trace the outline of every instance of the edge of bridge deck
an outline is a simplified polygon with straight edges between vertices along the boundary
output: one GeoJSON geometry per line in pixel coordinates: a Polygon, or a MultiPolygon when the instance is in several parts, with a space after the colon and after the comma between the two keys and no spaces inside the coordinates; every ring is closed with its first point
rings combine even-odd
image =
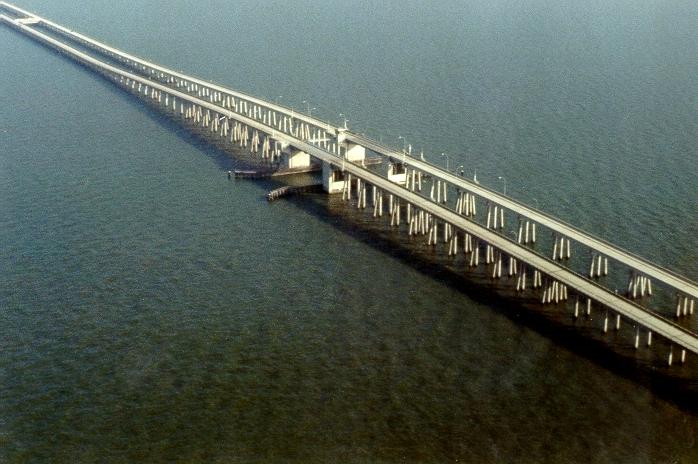
{"type": "Polygon", "coordinates": [[[550,259],[521,246],[516,242],[423,197],[364,168],[347,161],[308,143],[282,132],[278,132],[255,120],[233,112],[202,99],[182,92],[108,64],[33,29],[4,15],[0,15],[1,19],[30,36],[60,49],[77,60],[93,66],[111,77],[120,76],[139,82],[166,93],[238,121],[288,143],[312,156],[358,177],[388,193],[401,198],[463,231],[476,236],[513,257],[522,261],[580,293],[628,318],[641,324],[648,329],[676,344],[698,354],[698,335],[620,296],[550,259]]]}

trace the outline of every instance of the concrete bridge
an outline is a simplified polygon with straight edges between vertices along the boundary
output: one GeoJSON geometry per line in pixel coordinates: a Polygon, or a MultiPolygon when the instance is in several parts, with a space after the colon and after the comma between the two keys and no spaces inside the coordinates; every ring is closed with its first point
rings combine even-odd
{"type": "Polygon", "coordinates": [[[411,236],[424,236],[428,243],[451,256],[463,255],[465,268],[485,267],[492,278],[505,280],[519,292],[535,292],[542,304],[559,305],[561,311],[568,310],[577,318],[598,310],[604,315],[602,331],[619,330],[623,319],[634,327],[634,348],[652,345],[653,335],[664,338],[668,344],[666,355],[668,366],[676,359],[685,363],[688,352],[698,354],[698,334],[692,329],[695,301],[698,296],[698,284],[547,214],[412,155],[409,151],[387,147],[367,137],[276,104],[175,71],[128,54],[7,3],[0,1],[0,21],[31,38],[64,54],[127,90],[181,119],[184,124],[197,127],[216,141],[248,148],[261,162],[293,170],[321,162],[324,191],[338,194],[361,209],[371,208],[374,217],[390,216],[390,226],[411,236]],[[620,294],[613,286],[609,274],[627,274],[627,286],[620,294]],[[383,157],[385,162],[378,166],[365,164],[367,151],[383,157]],[[515,224],[514,230],[507,229],[506,224],[515,224]],[[540,245],[549,247],[546,253],[540,245]]]}

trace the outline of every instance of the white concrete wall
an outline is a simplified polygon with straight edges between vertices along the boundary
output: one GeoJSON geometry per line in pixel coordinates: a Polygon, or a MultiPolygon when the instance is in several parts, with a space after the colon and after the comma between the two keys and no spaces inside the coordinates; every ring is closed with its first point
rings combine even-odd
{"type": "Polygon", "coordinates": [[[288,145],[282,148],[281,164],[282,168],[291,169],[310,167],[310,155],[295,148],[291,146],[288,145]]]}
{"type": "Polygon", "coordinates": [[[346,130],[340,128],[337,137],[337,142],[341,146],[346,146],[346,159],[353,162],[360,161],[364,160],[366,155],[366,150],[363,146],[348,142],[346,142],[346,130]]]}
{"type": "Polygon", "coordinates": [[[403,168],[399,174],[395,173],[396,169],[394,164],[390,164],[388,168],[388,180],[401,185],[406,185],[406,171],[403,166],[403,168]]]}
{"type": "Polygon", "coordinates": [[[365,159],[366,155],[366,151],[365,147],[356,144],[348,143],[347,146],[346,156],[347,160],[352,161],[361,161],[365,159]]]}
{"type": "Polygon", "coordinates": [[[329,163],[323,162],[322,167],[322,175],[323,187],[324,191],[331,194],[334,193],[342,193],[344,186],[344,180],[334,180],[333,173],[336,171],[341,174],[342,172],[332,167],[329,163]]]}

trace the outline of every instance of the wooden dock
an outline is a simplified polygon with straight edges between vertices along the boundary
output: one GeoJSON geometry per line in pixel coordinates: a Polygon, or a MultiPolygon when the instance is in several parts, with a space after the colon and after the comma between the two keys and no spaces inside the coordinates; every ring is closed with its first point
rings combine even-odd
{"type": "Polygon", "coordinates": [[[283,186],[276,189],[270,191],[267,195],[267,200],[271,202],[281,198],[299,194],[304,193],[319,193],[323,192],[323,185],[320,183],[316,184],[313,184],[301,186],[283,186]]]}

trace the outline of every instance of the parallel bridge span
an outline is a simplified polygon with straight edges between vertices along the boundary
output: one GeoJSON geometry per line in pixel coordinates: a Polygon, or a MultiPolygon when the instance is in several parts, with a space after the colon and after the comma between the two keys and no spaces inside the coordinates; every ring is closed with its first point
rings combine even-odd
{"type": "MultiPolygon", "coordinates": [[[[650,337],[653,332],[682,348],[681,359],[685,359],[685,350],[698,354],[698,335],[577,273],[553,259],[548,258],[448,207],[370,170],[341,156],[338,146],[329,151],[318,139],[292,135],[293,131],[278,131],[254,117],[224,108],[219,104],[109,64],[68,45],[35,29],[35,24],[45,24],[46,20],[1,1],[0,7],[22,14],[24,18],[14,19],[6,15],[0,15],[0,21],[90,67],[118,83],[136,83],[166,96],[188,102],[193,108],[204,109],[240,123],[306,153],[348,177],[344,189],[349,196],[352,188],[351,177],[357,180],[356,187],[360,206],[365,207],[367,184],[373,187],[374,216],[379,203],[382,215],[382,199],[384,194],[390,195],[391,214],[397,212],[398,225],[400,220],[400,201],[406,207],[408,217],[425,219],[431,240],[435,243],[439,220],[448,235],[444,240],[452,244],[460,232],[464,239],[474,237],[486,245],[488,254],[496,248],[501,272],[501,254],[508,256],[515,269],[524,274],[524,287],[526,266],[536,274],[541,272],[551,280],[546,283],[543,299],[551,297],[554,288],[557,301],[558,284],[566,296],[568,286],[588,303],[594,302],[644,327],[650,337]],[[398,209],[392,208],[393,199],[398,209]]],[[[386,148],[365,137],[333,127],[327,127],[327,134],[343,135],[345,139],[382,154],[404,160],[409,165],[421,171],[477,194],[590,246],[619,261],[624,262],[673,286],[687,295],[698,296],[698,289],[692,282],[580,231],[549,216],[415,158],[386,148]]],[[[282,112],[288,110],[260,99],[254,99],[258,104],[282,112]]],[[[311,125],[326,124],[309,117],[295,115],[311,125]]],[[[178,79],[195,82],[191,77],[178,73],[178,79]]],[[[109,54],[123,53],[109,47],[109,54]]],[[[220,87],[220,92],[234,92],[220,87]]],[[[164,72],[172,73],[165,68],[157,67],[164,72]]],[[[156,65],[140,60],[151,67],[156,65]]],[[[82,41],[90,39],[80,35],[82,41]]],[[[68,33],[75,34],[54,24],[68,33]]]]}
{"type": "Polygon", "coordinates": [[[646,259],[631,253],[548,214],[530,207],[509,197],[475,183],[427,162],[385,146],[365,136],[351,132],[347,132],[347,139],[386,156],[401,160],[406,164],[426,173],[444,180],[455,186],[473,193],[502,206],[515,213],[532,220],[546,227],[550,230],[561,234],[574,240],[647,276],[669,285],[678,291],[693,298],[698,299],[698,285],[684,277],[668,269],[662,267],[646,259]]]}
{"type": "Polygon", "coordinates": [[[293,113],[294,118],[317,127],[325,129],[329,135],[336,136],[338,129],[327,122],[308,116],[301,112],[297,112],[278,104],[257,98],[253,96],[231,89],[223,87],[196,77],[190,76],[124,52],[101,42],[72,30],[6,2],[0,2],[0,7],[4,7],[17,14],[23,15],[60,34],[77,41],[101,53],[114,57],[119,57],[130,62],[167,75],[193,83],[211,90],[224,93],[267,108],[271,110],[283,113],[293,113]]]}
{"type": "Polygon", "coordinates": [[[327,122],[273,103],[178,72],[124,52],[15,6],[5,2],[0,2],[2,6],[18,14],[25,15],[32,24],[40,23],[44,26],[66,37],[79,42],[103,54],[120,59],[124,63],[135,64],[167,76],[196,84],[211,91],[233,96],[251,103],[288,116],[317,128],[322,128],[326,135],[336,140],[337,136],[342,133],[343,139],[369,149],[383,156],[401,160],[406,165],[447,182],[454,187],[466,190],[547,228],[551,231],[571,239],[601,255],[614,260],[636,271],[646,277],[668,285],[686,298],[685,303],[692,304],[698,297],[698,284],[672,271],[621,248],[550,215],[532,208],[511,198],[463,178],[425,161],[381,144],[369,138],[351,131],[345,131],[327,122]]]}

